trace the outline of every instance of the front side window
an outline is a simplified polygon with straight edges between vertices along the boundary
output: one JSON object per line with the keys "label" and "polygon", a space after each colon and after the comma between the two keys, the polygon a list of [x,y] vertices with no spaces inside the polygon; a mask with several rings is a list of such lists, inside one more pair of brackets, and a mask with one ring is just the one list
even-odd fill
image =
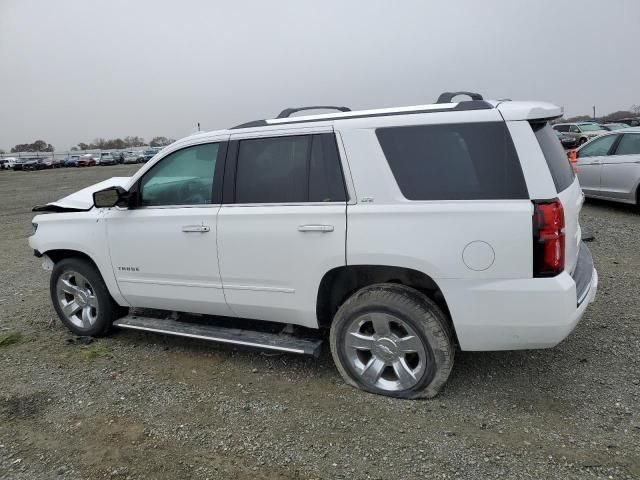
{"label": "front side window", "polygon": [[140,206],[191,205],[202,205],[212,203],[214,173],[218,154],[219,144],[213,143],[188,147],[169,154],[147,172],[140,182]]}
{"label": "front side window", "polygon": [[633,133],[631,134],[624,134],[621,139],[617,147],[615,154],[618,155],[635,155],[640,154],[640,134]]}
{"label": "front side window", "polygon": [[376,130],[377,137],[401,192],[408,200],[528,199],[528,192],[518,157],[504,122],[485,122],[380,128]]}
{"label": "front side window", "polygon": [[240,140],[239,144],[236,170],[235,203],[293,203],[345,201],[346,197],[343,178],[334,136],[330,134],[317,134]]}
{"label": "front side window", "polygon": [[581,158],[585,157],[602,156],[608,155],[610,149],[613,144],[618,137],[618,135],[608,135],[603,137],[595,139],[589,144],[584,146],[579,152],[578,156]]}
{"label": "front side window", "polygon": [[571,125],[569,131],[573,133],[580,133],[580,129],[576,126],[575,125]]}

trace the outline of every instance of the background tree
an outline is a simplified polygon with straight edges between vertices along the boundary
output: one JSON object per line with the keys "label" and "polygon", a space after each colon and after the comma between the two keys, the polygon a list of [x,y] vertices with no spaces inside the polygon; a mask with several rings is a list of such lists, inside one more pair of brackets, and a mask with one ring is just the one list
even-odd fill
{"label": "background tree", "polygon": [[154,137],[149,143],[149,146],[154,147],[163,147],[169,145],[175,141],[176,140],[172,139],[162,136],[156,136],[158,137]]}
{"label": "background tree", "polygon": [[11,149],[11,153],[26,152],[54,152],[54,147],[50,144],[42,140],[37,140],[30,144],[19,144],[15,146]]}

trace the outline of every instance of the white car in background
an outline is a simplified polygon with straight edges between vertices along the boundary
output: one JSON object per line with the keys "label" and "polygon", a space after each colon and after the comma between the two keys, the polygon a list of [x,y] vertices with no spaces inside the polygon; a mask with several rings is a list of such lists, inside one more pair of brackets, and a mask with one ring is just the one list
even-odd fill
{"label": "white car in background", "polygon": [[[582,243],[579,214],[584,196],[549,121],[562,115],[561,107],[539,102],[486,101],[474,93],[443,93],[435,104],[361,111],[340,107],[310,107],[284,110],[277,118],[250,122],[230,129],[193,135],[171,144],[130,177],[107,180],[40,208],[29,244],[51,272],[50,299],[63,323],[77,335],[104,336],[113,326],[297,353],[317,354],[322,331],[328,331],[333,360],[346,382],[370,392],[403,398],[434,397],[448,379],[457,349],[472,351],[548,348],[557,344],[573,330],[596,294],[598,278],[589,249]],[[296,111],[335,108],[337,113],[292,117]],[[141,316],[129,307],[165,312]],[[471,101],[452,101],[459,94],[470,95]],[[222,325],[218,316],[236,318]]]}
{"label": "white car in background", "polygon": [[7,157],[3,159],[4,161],[2,165],[2,168],[8,170],[13,169],[16,163],[17,159],[16,157]]}

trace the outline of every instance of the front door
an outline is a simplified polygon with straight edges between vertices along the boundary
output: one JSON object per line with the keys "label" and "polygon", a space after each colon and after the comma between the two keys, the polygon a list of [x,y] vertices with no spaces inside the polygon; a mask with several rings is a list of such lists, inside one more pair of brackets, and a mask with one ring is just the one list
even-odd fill
{"label": "front door", "polygon": [[319,284],[324,274],[333,268],[345,265],[346,218],[346,191],[334,133],[309,133],[303,134],[262,138],[231,138],[225,177],[225,199],[218,216],[218,247],[223,286],[228,305],[237,316],[316,327],[316,303]]}
{"label": "front door", "polygon": [[216,167],[221,168],[224,157],[224,143],[206,143],[187,147],[170,153],[153,166],[138,182],[135,206],[129,209],[112,209],[106,216],[107,233],[112,265],[121,293],[132,306],[219,315],[226,315],[230,313],[224,299],[217,256],[216,239],[216,216],[220,206],[220,193],[214,180]]}
{"label": "front door", "polygon": [[578,150],[577,166],[580,185],[585,194],[597,196],[601,195],[600,191],[602,163],[605,159],[619,135],[607,135],[596,139]]}

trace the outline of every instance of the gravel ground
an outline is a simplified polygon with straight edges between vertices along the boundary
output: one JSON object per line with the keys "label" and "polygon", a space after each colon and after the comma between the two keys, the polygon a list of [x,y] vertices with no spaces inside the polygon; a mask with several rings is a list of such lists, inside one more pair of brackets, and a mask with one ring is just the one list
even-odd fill
{"label": "gravel ground", "polygon": [[436,399],[428,401],[401,401],[367,394],[346,386],[339,377],[326,350],[319,360],[236,348],[122,330],[90,345],[67,344],[71,336],[56,318],[48,297],[48,277],[25,243],[32,230],[30,206],[50,201],[108,177],[132,174],[136,165],[33,172],[1,172],[0,182],[0,336],[18,332],[23,336],[15,344],[0,346],[0,478],[32,479],[147,478],[325,479],[456,478],[640,478],[640,327],[639,322],[640,216],[634,209],[607,203],[587,202],[582,215],[583,228],[596,236],[591,246],[600,276],[599,296],[571,336],[553,350],[489,353],[459,353],[448,385]]}

